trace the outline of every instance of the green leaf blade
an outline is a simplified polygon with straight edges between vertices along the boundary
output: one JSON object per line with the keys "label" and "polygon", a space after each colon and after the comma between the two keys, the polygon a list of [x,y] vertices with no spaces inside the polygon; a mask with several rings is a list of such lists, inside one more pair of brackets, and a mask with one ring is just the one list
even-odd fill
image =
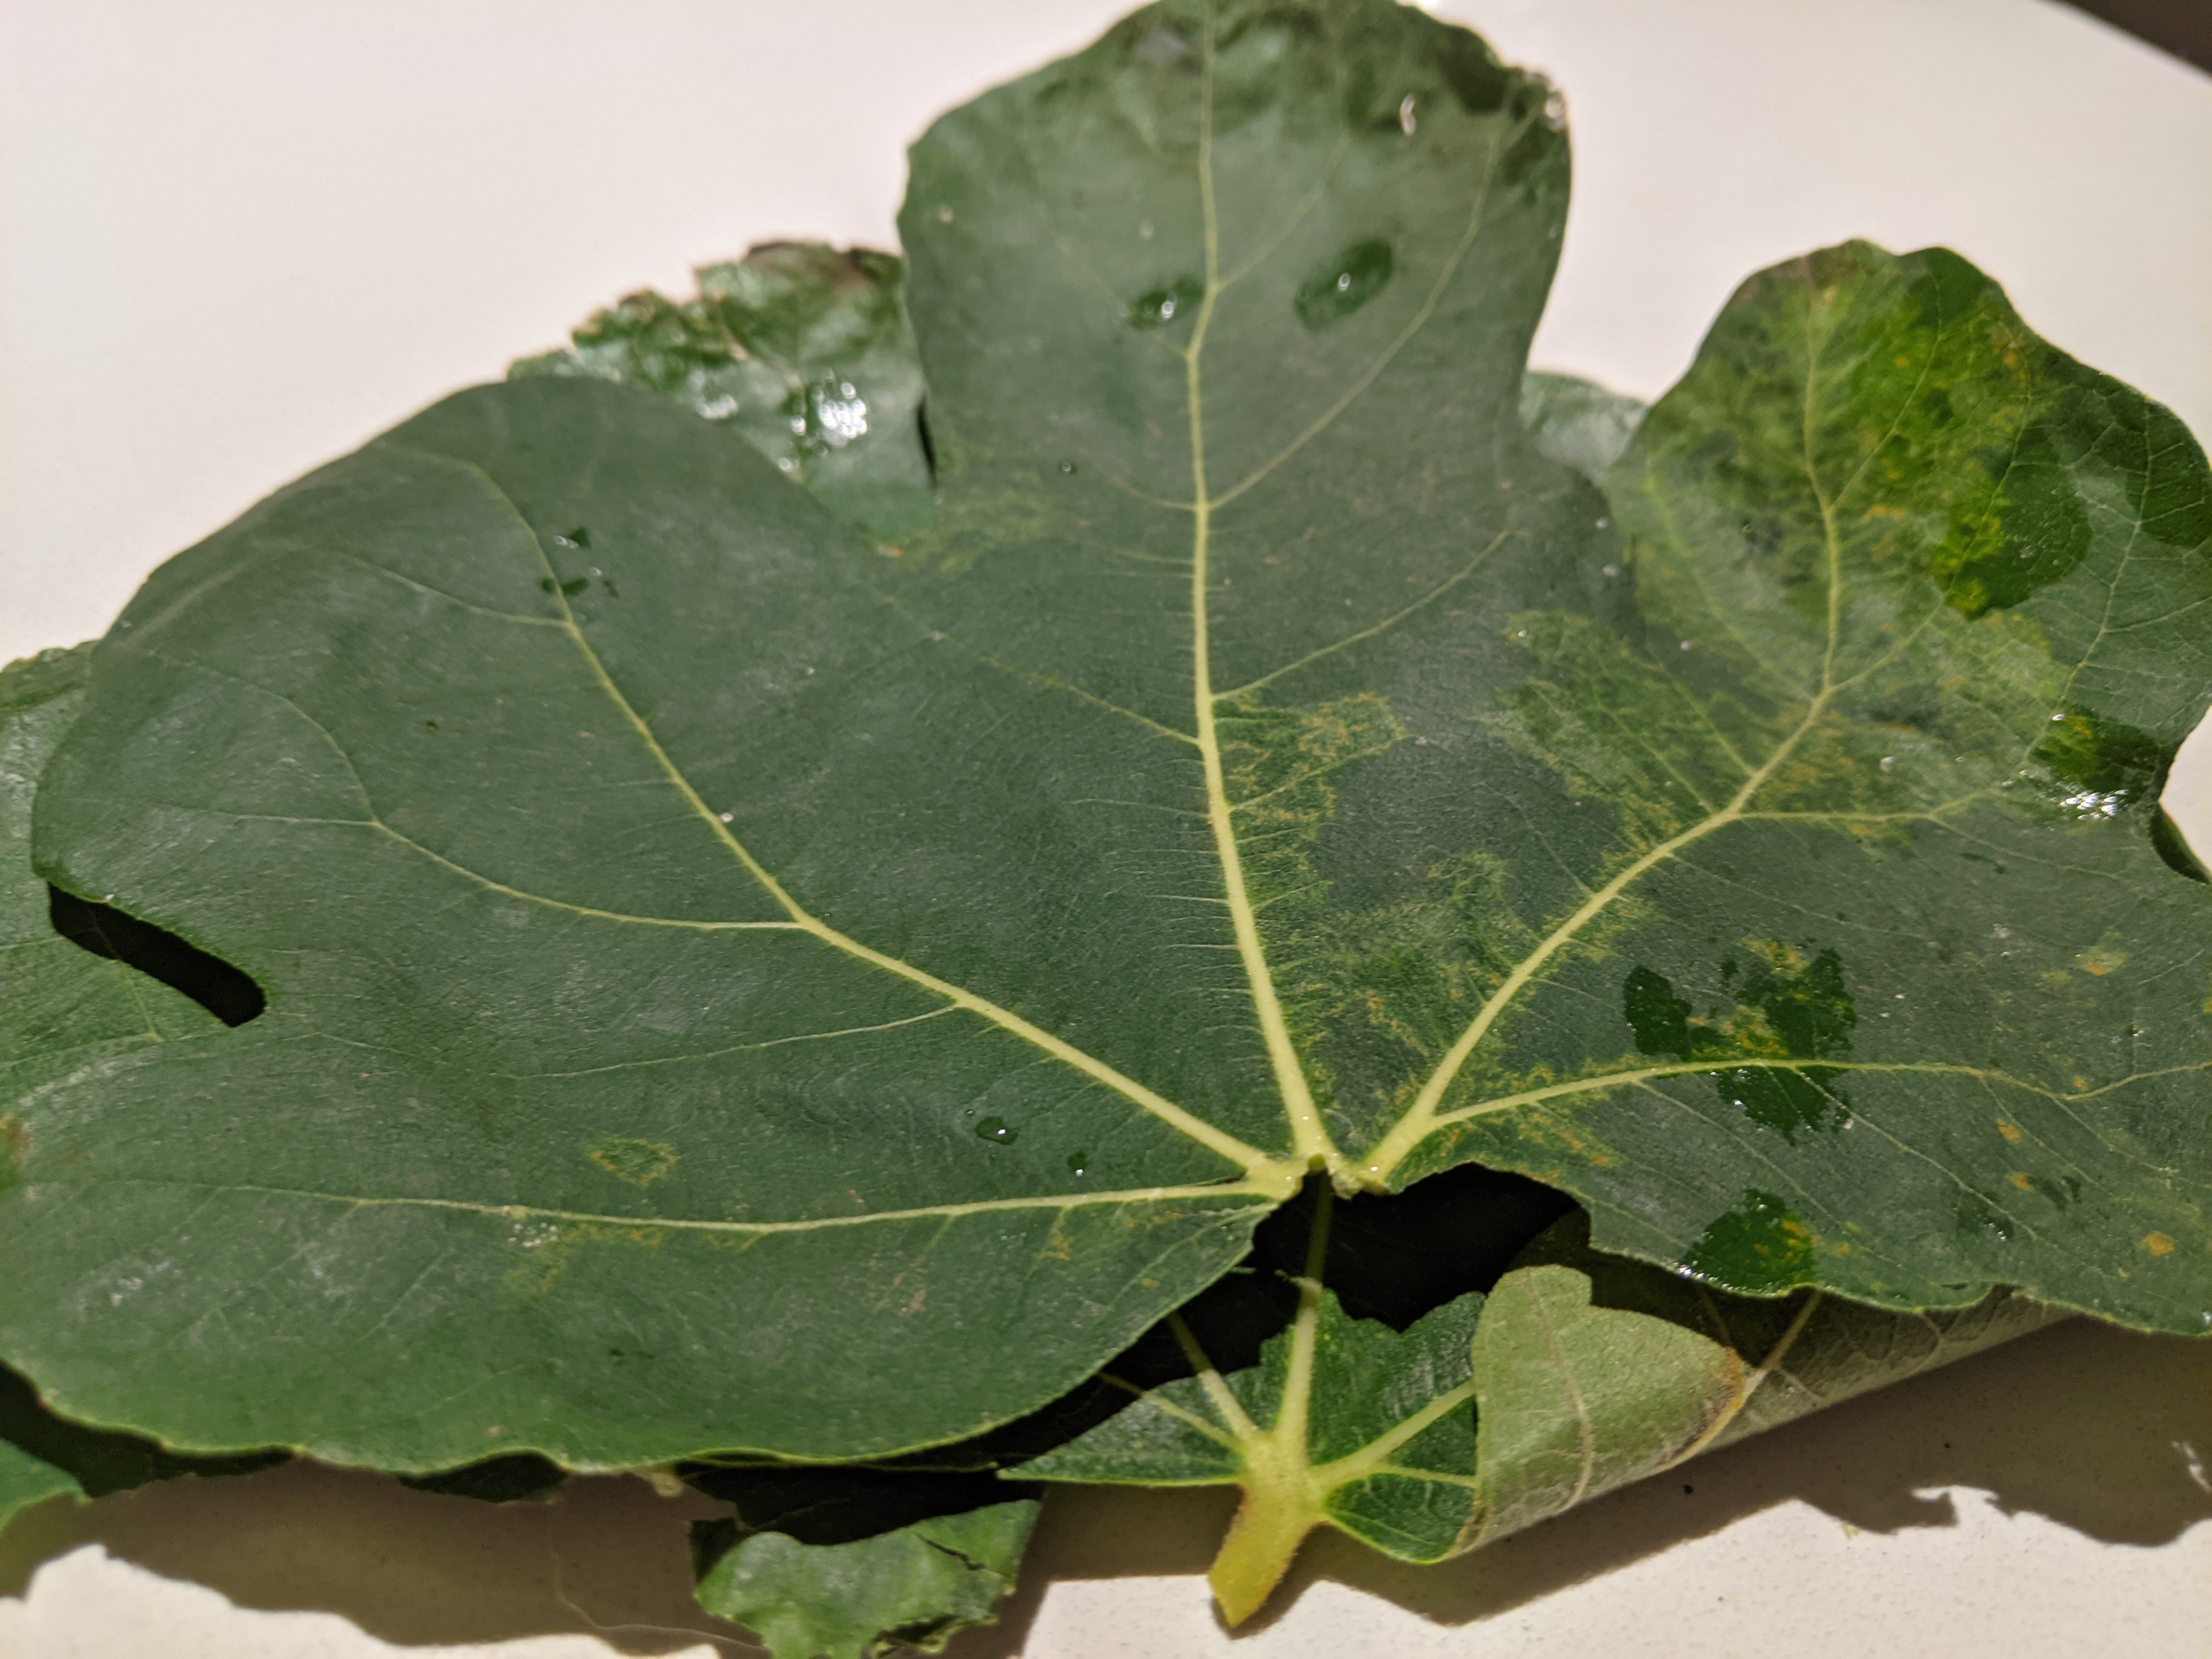
{"label": "green leaf blade", "polygon": [[16,1514],[53,1498],[67,1495],[82,1499],[82,1486],[70,1474],[10,1443],[0,1441],[0,1528],[3,1528]]}
{"label": "green leaf blade", "polygon": [[866,1659],[902,1649],[936,1652],[961,1629],[995,1621],[999,1604],[1009,1592],[1039,1508],[1035,1499],[1018,1499],[917,1521],[883,1532],[836,1543],[811,1543],[780,1530],[761,1530],[738,1540],[708,1566],[696,1589],[697,1599],[709,1613],[756,1630],[777,1659]]}
{"label": "green leaf blade", "polygon": [[[1634,544],[1645,632],[1640,645],[1558,617],[1522,621],[1539,673],[1496,718],[1568,784],[1589,825],[1583,902],[1539,924],[1437,1109],[1443,1129],[1401,1176],[1469,1156],[1557,1181],[1591,1206],[1601,1245],[1692,1267],[1756,1295],[1815,1283],[1889,1306],[1970,1306],[1996,1284],[2146,1328],[2195,1332],[2206,1328],[2205,1163],[2191,1124],[2207,1060],[2200,968],[2208,893],[2176,872],[2154,797],[2173,747],[2202,713],[2212,500],[2201,453],[2163,410],[2036,340],[1984,277],[1948,252],[1893,256],[1856,244],[1761,274],[1732,301],[1684,385],[1653,409],[1607,484]],[[1409,1153],[1419,1112],[1379,1161]]]}
{"label": "green leaf blade", "polygon": [[[51,830],[71,866],[103,861],[142,911],[264,973],[270,1009],[193,1064],[143,1066],[46,1106],[41,1208],[18,1216],[82,1240],[82,1273],[223,1215],[249,1243],[210,1275],[164,1281],[106,1330],[127,1349],[141,1321],[190,1327],[234,1273],[290,1358],[281,1382],[251,1348],[210,1345],[204,1376],[117,1411],[182,1444],[307,1443],[333,1460],[431,1469],[523,1448],[581,1466],[624,1466],[738,1446],[833,1455],[889,1453],[1012,1416],[1054,1395],[1233,1261],[1261,1205],[1234,1164],[1158,1118],[1118,1074],[1066,1047],[1041,1049],[1023,1019],[814,920],[799,927],[776,893],[797,891],[849,922],[848,904],[883,903],[871,931],[896,940],[931,913],[946,918],[955,971],[987,954],[957,934],[1025,922],[944,905],[896,868],[853,869],[766,810],[765,775],[818,771],[805,721],[743,720],[744,698],[812,678],[906,720],[914,694],[868,684],[927,641],[849,575],[878,556],[712,428],[639,393],[547,379],[465,396],[168,568],[123,621],[103,660],[107,711],[48,772]],[[912,1360],[923,1328],[957,1351],[1005,1318],[1009,1272],[1021,1284],[1012,1316],[1056,1334],[998,1367],[1005,1406],[977,1399],[959,1365],[888,1412],[835,1404],[821,1376],[843,1374],[865,1395]],[[696,597],[731,559],[723,525],[746,526],[757,580],[725,593],[730,617],[799,609],[763,586],[847,573],[786,669],[729,650],[729,623]],[[565,526],[592,526],[596,558],[634,557],[650,510],[655,560],[590,613],[538,584]],[[50,1383],[131,1369],[83,1328],[12,1345]],[[112,768],[158,795],[166,833],[149,848],[119,828],[99,777]],[[421,512],[441,526],[441,587],[428,594],[371,566],[404,557]],[[228,763],[164,745],[162,707],[238,744]],[[272,669],[266,640],[343,630],[351,650]],[[892,823],[908,801],[859,763],[848,775]],[[826,1285],[870,1286],[851,1321],[817,1317]],[[568,482],[580,447],[618,481],[593,494]],[[574,1382],[550,1390],[514,1363],[535,1349]],[[713,1099],[746,1133],[682,1127]],[[711,1346],[638,1337],[647,1328],[724,1331]],[[788,890],[747,866],[754,846],[787,866]],[[701,807],[706,789],[746,809],[733,828]],[[634,1411],[641,1376],[671,1379],[653,1412]],[[735,1297],[776,1340],[720,1318]],[[392,1386],[420,1389],[422,1412],[390,1410]],[[52,1317],[27,1288],[13,1318]],[[360,1158],[362,1132],[386,1149],[380,1169]],[[690,550],[669,520],[690,511]]]}
{"label": "green leaf blade", "polygon": [[52,751],[74,723],[82,704],[89,647],[65,651],[50,651],[0,669],[0,1008],[4,1008],[5,1050],[0,1053],[0,1186],[19,1178],[29,1132],[10,1104],[74,1070],[161,1042],[188,1041],[220,1028],[201,1006],[117,960],[104,961],[66,939],[52,923],[48,888],[32,872],[29,847],[37,781]]}

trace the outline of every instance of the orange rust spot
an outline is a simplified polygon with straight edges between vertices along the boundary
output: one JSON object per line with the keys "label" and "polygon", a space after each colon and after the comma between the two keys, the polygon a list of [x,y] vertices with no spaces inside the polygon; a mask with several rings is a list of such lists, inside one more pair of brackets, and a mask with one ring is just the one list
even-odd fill
{"label": "orange rust spot", "polygon": [[2176,1248],[2174,1241],[2168,1236],[2160,1231],[2153,1231],[2147,1236],[2143,1242],[2146,1248],[2154,1256],[2162,1256],[2172,1254]]}
{"label": "orange rust spot", "polygon": [[2017,1125],[2007,1120],[2000,1119],[1996,1121],[1999,1132],[2008,1143],[2017,1143],[2022,1137],[2022,1132]]}
{"label": "orange rust spot", "polygon": [[2032,1182],[2029,1176],[2021,1172],[2013,1172],[2008,1176],[2008,1181],[2018,1188],[2024,1191],[2032,1190]]}
{"label": "orange rust spot", "polygon": [[2073,1087],[2078,1091],[2087,1089],[2088,1085],[2086,1077],[2076,1074],[2072,1079]]}

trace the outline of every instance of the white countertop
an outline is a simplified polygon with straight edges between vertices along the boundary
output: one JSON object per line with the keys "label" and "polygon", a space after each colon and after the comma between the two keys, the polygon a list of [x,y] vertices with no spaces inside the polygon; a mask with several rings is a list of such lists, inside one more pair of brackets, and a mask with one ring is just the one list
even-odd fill
{"label": "white countertop", "polygon": [[[149,568],[272,489],[644,284],[683,289],[690,264],[781,235],[891,245],[906,143],[941,108],[1084,41],[1124,8],[1097,0],[0,0],[0,659],[98,633]],[[1270,1622],[1232,1641],[1213,1624],[1200,1579],[1223,1509],[1209,1494],[1073,1494],[1050,1505],[1007,1623],[955,1644],[959,1659],[1588,1655],[2197,1656],[2212,1627],[2212,1348],[2069,1325],[1729,1450],[1455,1564],[1406,1570],[1335,1540],[1312,1547]],[[2212,432],[2212,80],[2045,0],[1452,0],[1435,9],[1483,29],[1508,58],[1548,70],[1569,96],[1578,173],[1563,268],[1534,358],[1648,398],[1665,389],[1730,288],[1759,264],[1848,237],[1954,246],[2003,281],[2033,326]],[[702,1639],[688,1598],[681,1522],[711,1505],[660,1500],[634,1480],[579,1482],[558,1504],[495,1509],[410,1492],[381,1478],[297,1467],[39,1510],[0,1540],[0,1651],[15,1659],[485,1654],[515,1659],[746,1651]],[[2212,846],[2212,765],[2188,754],[2171,793],[2201,846]]]}

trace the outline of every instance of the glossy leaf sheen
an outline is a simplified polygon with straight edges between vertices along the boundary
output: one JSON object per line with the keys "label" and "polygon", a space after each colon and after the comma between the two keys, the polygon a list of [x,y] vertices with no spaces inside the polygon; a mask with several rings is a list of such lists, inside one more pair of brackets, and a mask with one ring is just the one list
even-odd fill
{"label": "glossy leaf sheen", "polygon": [[556,376],[462,394],[289,489],[155,574],[97,653],[91,701],[40,787],[40,867],[245,969],[269,995],[251,1024],[101,1056],[26,1103],[22,1179],[0,1199],[0,1247],[45,1264],[39,1282],[0,1285],[0,1347],[69,1408],[195,1446],[302,1445],[333,1459],[433,1469],[529,1448],[575,1466],[635,1466],[717,1449],[869,1457],[968,1434],[1055,1397],[1232,1263],[1257,1218],[1316,1164],[1345,1187],[1393,1187],[1469,1158],[1557,1182],[1592,1206],[1598,1240],[1761,1295],[1811,1284],[1899,1306],[1968,1306],[1995,1282],[2152,1328],[2200,1329],[2211,1303],[2202,1109],[2206,896],[2153,847],[2155,780],[2208,684],[2203,459],[2169,415],[2042,345],[1962,261],[1846,248],[1756,278],[1597,491],[1533,443],[1518,416],[1524,355],[1556,255],[1567,163],[1548,88],[1417,12],[1338,0],[1144,12],[1088,52],[957,111],[917,145],[903,229],[940,494],[927,530],[878,550],[734,438],[642,392]]}
{"label": "glossy leaf sheen", "polygon": [[862,249],[841,252],[817,244],[776,243],[754,248],[742,259],[699,268],[697,296],[682,302],[645,289],[600,311],[574,331],[572,349],[522,360],[510,368],[509,377],[582,376],[646,386],[738,434],[838,513],[873,535],[897,538],[927,521],[931,510],[930,477],[921,421],[922,374],[897,293],[902,264],[895,256]]}

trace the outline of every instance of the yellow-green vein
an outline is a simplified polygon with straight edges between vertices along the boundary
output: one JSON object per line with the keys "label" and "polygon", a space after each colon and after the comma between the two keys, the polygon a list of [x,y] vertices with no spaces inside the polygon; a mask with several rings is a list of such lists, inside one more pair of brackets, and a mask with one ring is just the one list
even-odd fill
{"label": "yellow-green vein", "polygon": [[1212,38],[1209,16],[1200,66],[1198,165],[1204,248],[1204,290],[1185,356],[1194,524],[1190,595],[1194,717],[1207,803],[1207,817],[1223,877],[1232,930],[1299,1163],[1328,1164],[1337,1161],[1291,1037],[1261,942],[1242,864],[1218,736],[1211,673],[1208,580],[1212,502],[1207,482],[1201,356],[1221,289],[1218,217],[1212,173]]}

